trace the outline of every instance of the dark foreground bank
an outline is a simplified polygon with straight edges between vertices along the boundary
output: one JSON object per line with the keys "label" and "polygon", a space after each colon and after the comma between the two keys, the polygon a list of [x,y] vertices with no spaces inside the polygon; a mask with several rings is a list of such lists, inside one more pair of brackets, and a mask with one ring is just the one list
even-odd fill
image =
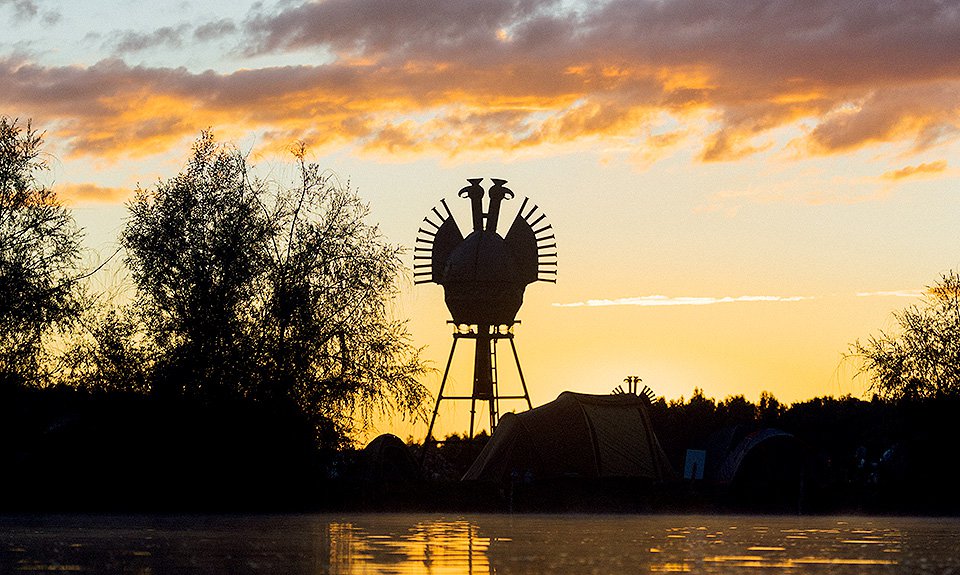
{"label": "dark foreground bank", "polygon": [[[459,481],[486,443],[485,435],[471,440],[454,436],[422,453],[422,446],[382,440],[362,450],[325,450],[316,446],[314,430],[295,414],[246,402],[205,403],[118,394],[92,394],[69,389],[6,389],[0,402],[0,512],[237,512],[300,511],[664,512],[867,513],[941,515],[960,515],[960,493],[954,488],[953,457],[960,403],[947,399],[898,404],[849,398],[813,400],[788,407],[767,403],[762,410],[738,397],[718,403],[696,395],[687,402],[654,401],[650,408],[652,424],[675,475],[672,480],[654,481],[638,478],[539,477],[529,473],[509,473],[495,481]],[[688,448],[707,454],[703,480],[682,478]],[[724,454],[746,444],[753,448],[740,454],[735,474],[719,469]]]}

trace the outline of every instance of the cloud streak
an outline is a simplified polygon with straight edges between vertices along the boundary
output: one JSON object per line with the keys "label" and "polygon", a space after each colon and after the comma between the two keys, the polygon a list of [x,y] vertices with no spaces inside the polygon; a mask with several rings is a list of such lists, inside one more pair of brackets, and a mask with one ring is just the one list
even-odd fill
{"label": "cloud streak", "polygon": [[[583,301],[566,303],[553,303],[552,307],[571,308],[624,306],[653,307],[692,306],[701,306],[719,304],[771,302],[790,303],[818,299],[813,296],[788,296],[754,295],[730,296],[717,297],[711,296],[680,296],[647,295],[641,296],[612,299],[592,299]],[[930,293],[929,289],[915,289],[911,290],[899,290],[860,292],[855,293],[857,297],[878,297],[917,298],[922,297]]]}
{"label": "cloud streak", "polygon": [[648,295],[642,296],[614,299],[595,299],[570,303],[554,303],[553,307],[565,307],[570,308],[583,307],[635,306],[646,307],[689,306],[697,306],[732,303],[775,302],[794,302],[815,299],[807,296],[753,296],[749,295],[739,296],[711,297],[670,297],[662,295]]}
{"label": "cloud streak", "polygon": [[903,297],[914,298],[921,297],[928,293],[928,290],[895,290],[892,291],[857,292],[859,293],[855,294],[859,297]]}
{"label": "cloud streak", "polygon": [[882,178],[896,181],[911,178],[933,175],[944,172],[947,168],[947,162],[942,160],[928,163],[923,163],[913,166],[909,166],[882,174]]}

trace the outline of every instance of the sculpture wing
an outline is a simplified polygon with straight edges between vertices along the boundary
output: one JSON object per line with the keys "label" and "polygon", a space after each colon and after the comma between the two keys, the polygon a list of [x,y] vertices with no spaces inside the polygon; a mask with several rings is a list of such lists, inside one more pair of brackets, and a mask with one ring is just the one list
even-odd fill
{"label": "sculpture wing", "polygon": [[438,211],[436,207],[432,208],[432,213],[441,223],[437,224],[428,217],[423,220],[430,228],[421,227],[418,231],[417,243],[414,256],[414,279],[416,284],[432,282],[441,283],[446,264],[452,251],[462,242],[464,238],[445,201],[441,199],[441,204],[445,211],[445,215]]}
{"label": "sculpture wing", "polygon": [[534,205],[528,213],[524,214],[529,198],[525,198],[504,240],[514,257],[518,268],[518,279],[526,283],[541,281],[556,282],[557,267],[557,247],[551,225],[545,222],[546,216],[542,213],[537,216],[538,206]]}

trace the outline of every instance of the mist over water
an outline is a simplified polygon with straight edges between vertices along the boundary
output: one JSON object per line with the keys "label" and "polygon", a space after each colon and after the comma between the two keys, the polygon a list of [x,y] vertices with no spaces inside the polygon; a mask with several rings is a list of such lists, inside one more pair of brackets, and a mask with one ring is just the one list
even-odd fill
{"label": "mist over water", "polygon": [[402,514],[395,515],[203,516],[175,517],[57,516],[0,518],[0,573],[69,572],[234,574],[239,573],[319,574],[324,573],[402,574],[407,573],[639,573],[650,572],[735,573],[757,572],[828,573],[960,573],[960,519],[926,518],[718,516],[528,515],[431,516]]}

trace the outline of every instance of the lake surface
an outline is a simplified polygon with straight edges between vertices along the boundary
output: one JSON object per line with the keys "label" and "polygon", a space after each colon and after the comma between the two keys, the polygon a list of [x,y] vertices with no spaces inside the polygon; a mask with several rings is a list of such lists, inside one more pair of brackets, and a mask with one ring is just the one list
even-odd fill
{"label": "lake surface", "polygon": [[626,515],[511,515],[441,516],[401,514],[393,515],[199,516],[174,517],[98,516],[0,517],[0,573],[128,573],[157,575],[168,573],[235,574],[273,573],[290,574],[357,573],[361,574],[580,573],[819,573],[837,575],[849,573],[960,574],[960,519],[921,518]]}

